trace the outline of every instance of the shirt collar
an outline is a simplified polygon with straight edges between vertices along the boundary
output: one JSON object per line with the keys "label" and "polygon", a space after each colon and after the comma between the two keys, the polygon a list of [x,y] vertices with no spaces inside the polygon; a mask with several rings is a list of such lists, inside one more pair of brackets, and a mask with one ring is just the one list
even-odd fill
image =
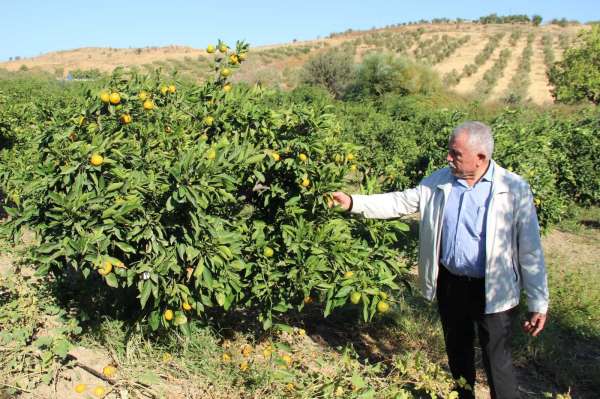
{"label": "shirt collar", "polygon": [[[494,167],[494,162],[490,161],[489,165],[486,171],[476,184],[482,181],[486,181],[491,182],[493,181]],[[468,185],[464,179],[459,178],[455,176],[453,176],[455,184],[456,183],[458,183],[466,187],[468,187]]]}
{"label": "shirt collar", "polygon": [[480,180],[483,180],[491,182],[493,178],[494,170],[494,163],[490,161],[488,168],[486,172],[481,178]]}

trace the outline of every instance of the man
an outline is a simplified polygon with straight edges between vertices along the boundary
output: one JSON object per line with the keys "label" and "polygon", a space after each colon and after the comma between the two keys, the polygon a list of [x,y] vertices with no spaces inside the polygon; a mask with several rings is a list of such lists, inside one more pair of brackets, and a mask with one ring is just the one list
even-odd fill
{"label": "man", "polygon": [[483,354],[483,362],[493,399],[518,398],[519,394],[509,346],[511,323],[523,286],[530,315],[523,325],[524,332],[537,336],[544,327],[548,305],[548,292],[546,274],[537,216],[529,186],[521,177],[499,166],[491,159],[494,145],[490,128],[481,122],[466,122],[455,128],[449,140],[448,167],[437,171],[427,177],[415,188],[393,193],[370,195],[348,195],[342,192],[333,193],[333,201],[345,209],[368,218],[392,218],[416,212],[420,212],[419,247],[419,286],[424,296],[430,300],[437,298],[451,374],[458,380],[462,377],[470,385],[466,389],[458,387],[461,398],[472,398],[475,379],[474,348],[475,325]]}

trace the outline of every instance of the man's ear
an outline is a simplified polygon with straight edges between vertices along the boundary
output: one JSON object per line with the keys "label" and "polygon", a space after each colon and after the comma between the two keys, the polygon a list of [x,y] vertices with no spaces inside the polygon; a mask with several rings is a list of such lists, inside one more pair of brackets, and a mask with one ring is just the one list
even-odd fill
{"label": "man's ear", "polygon": [[487,161],[487,157],[486,154],[482,153],[478,153],[477,156],[479,161],[483,163],[485,163]]}

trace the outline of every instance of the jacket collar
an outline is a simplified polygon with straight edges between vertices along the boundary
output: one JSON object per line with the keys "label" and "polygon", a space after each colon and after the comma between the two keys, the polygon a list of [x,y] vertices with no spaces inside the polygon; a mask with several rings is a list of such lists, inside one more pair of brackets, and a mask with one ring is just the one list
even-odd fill
{"label": "jacket collar", "polygon": [[496,164],[494,160],[490,160],[493,166],[492,189],[495,194],[502,193],[510,191],[509,186],[507,182],[507,176],[509,172],[505,169]]}

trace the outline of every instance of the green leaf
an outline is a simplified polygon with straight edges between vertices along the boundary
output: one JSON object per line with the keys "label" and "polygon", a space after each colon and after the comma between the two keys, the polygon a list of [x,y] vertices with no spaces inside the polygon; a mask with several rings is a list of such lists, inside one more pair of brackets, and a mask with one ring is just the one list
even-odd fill
{"label": "green leaf", "polygon": [[338,298],[344,297],[349,295],[348,294],[352,291],[353,291],[354,287],[350,285],[349,285],[342,287],[337,293],[335,297]]}
{"label": "green leaf", "polygon": [[149,318],[149,324],[152,330],[155,331],[159,328],[160,320],[160,315],[158,311],[152,311]]}
{"label": "green leaf", "polygon": [[115,182],[117,183],[112,183],[108,185],[107,190],[107,192],[111,192],[119,189],[125,184],[122,182]]}
{"label": "green leaf", "polygon": [[109,273],[109,274],[105,276],[105,280],[108,286],[115,288],[117,288],[119,287],[117,278],[115,274],[113,273]]}
{"label": "green leaf", "polygon": [[118,246],[121,250],[127,253],[135,253],[135,249],[130,245],[124,242],[116,241],[114,241],[114,244]]}
{"label": "green leaf", "polygon": [[140,301],[142,309],[144,308],[150,295],[152,291],[152,283],[148,280],[143,281],[143,286],[140,298]]}
{"label": "green leaf", "polygon": [[65,339],[59,338],[60,339],[56,339],[53,343],[53,347],[52,349],[55,354],[61,358],[65,358],[70,350],[71,346],[69,342]]}

